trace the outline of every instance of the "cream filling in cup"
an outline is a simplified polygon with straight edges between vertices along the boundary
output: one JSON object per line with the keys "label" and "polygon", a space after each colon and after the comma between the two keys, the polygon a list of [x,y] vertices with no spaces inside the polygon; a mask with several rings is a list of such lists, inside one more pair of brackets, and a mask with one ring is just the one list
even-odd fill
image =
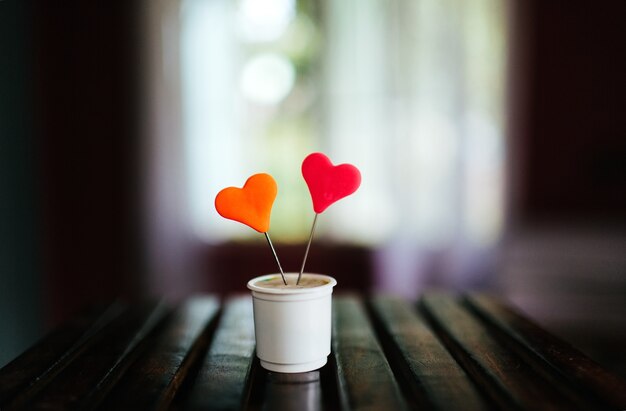
{"label": "cream filling in cup", "polygon": [[280,274],[270,274],[254,278],[248,282],[247,287],[252,291],[256,345],[256,353],[263,368],[271,371],[287,373],[306,372],[321,368],[327,361],[331,346],[332,296],[333,287],[337,284],[335,279],[327,275],[304,273],[298,286],[296,284],[298,273],[286,273],[287,287],[283,282]]}

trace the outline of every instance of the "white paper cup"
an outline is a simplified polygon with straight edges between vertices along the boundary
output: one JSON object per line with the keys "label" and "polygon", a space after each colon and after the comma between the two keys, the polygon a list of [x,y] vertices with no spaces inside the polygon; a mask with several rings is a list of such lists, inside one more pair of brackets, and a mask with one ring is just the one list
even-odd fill
{"label": "white paper cup", "polygon": [[[280,278],[280,274],[270,274],[254,278],[248,282],[247,287],[252,290],[256,344],[256,353],[263,368],[272,371],[286,373],[306,372],[318,369],[326,364],[331,345],[332,295],[333,288],[337,283],[335,279],[327,275],[304,273],[303,277],[325,280],[324,285],[307,288],[264,288],[258,284],[276,277]],[[287,283],[293,285],[297,282],[298,273],[285,273]]]}

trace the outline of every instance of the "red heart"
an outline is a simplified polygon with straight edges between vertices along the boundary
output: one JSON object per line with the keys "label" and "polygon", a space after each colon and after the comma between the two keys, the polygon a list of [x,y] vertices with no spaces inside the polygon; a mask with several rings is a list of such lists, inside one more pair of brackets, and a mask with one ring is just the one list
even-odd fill
{"label": "red heart", "polygon": [[218,193],[215,199],[215,208],[222,217],[243,223],[262,233],[267,232],[269,228],[271,209],[277,193],[277,186],[275,180],[268,174],[261,173],[250,176],[242,188],[229,187],[222,190]]}
{"label": "red heart", "polygon": [[321,213],[333,203],[353,193],[359,188],[361,181],[361,176],[359,171],[355,166],[348,164],[342,164],[334,166],[328,158],[323,153],[312,153],[305,158],[302,164],[302,173],[310,192],[312,198],[314,211],[317,213]]}

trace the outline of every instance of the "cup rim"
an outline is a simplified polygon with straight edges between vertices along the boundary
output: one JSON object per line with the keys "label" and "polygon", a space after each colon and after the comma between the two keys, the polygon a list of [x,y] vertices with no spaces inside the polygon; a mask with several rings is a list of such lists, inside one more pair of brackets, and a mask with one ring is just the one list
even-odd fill
{"label": "cup rim", "polygon": [[[319,293],[332,288],[338,283],[333,277],[323,274],[307,273],[303,273],[302,276],[305,277],[327,280],[329,282],[323,285],[311,288],[291,288],[287,289],[281,288],[266,288],[256,285],[259,281],[263,281],[271,278],[280,277],[280,273],[272,273],[256,277],[248,281],[247,288],[256,292],[270,294],[281,294],[286,295]],[[285,276],[288,282],[291,278],[295,282],[299,273],[285,273]]]}

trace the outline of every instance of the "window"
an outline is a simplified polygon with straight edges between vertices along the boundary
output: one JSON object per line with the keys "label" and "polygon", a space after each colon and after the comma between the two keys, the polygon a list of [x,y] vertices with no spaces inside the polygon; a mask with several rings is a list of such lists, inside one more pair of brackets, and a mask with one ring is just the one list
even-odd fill
{"label": "window", "polygon": [[361,168],[364,183],[358,193],[332,206],[320,220],[319,233],[337,240],[376,245],[385,244],[399,238],[433,250],[459,242],[485,249],[496,242],[502,226],[503,202],[505,27],[505,3],[499,0],[416,0],[307,0],[184,0],[181,12],[181,66],[186,175],[190,222],[197,235],[210,243],[236,238],[255,238],[252,229],[223,221],[215,212],[212,201],[219,189],[231,185],[239,186],[254,172],[270,172],[279,183],[279,193],[273,210],[270,234],[277,241],[305,241],[314,214],[300,171],[301,160],[311,151],[324,151],[336,163],[349,162]]}

